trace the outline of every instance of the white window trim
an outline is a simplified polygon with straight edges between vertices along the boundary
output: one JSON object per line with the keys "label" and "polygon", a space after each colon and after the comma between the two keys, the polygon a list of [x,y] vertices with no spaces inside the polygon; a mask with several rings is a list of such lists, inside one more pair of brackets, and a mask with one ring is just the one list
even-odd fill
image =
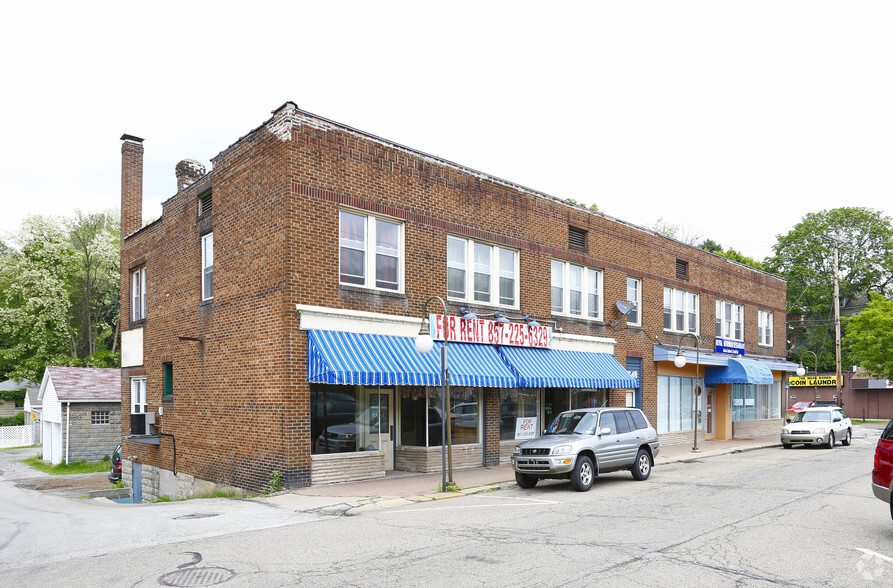
{"label": "white window trim", "polygon": [[131,295],[130,299],[131,305],[131,322],[137,322],[146,319],[146,293],[147,289],[146,282],[146,267],[143,266],[131,271]]}
{"label": "white window trim", "polygon": [[[213,278],[214,254],[213,231],[202,235],[201,240],[202,263],[201,282],[201,292],[203,301],[213,299]],[[211,294],[208,296],[205,286],[205,278],[206,274],[210,274],[211,288]],[[206,244],[210,239],[210,256],[208,254],[208,247]],[[210,257],[210,263],[209,262],[208,257]]]}
{"label": "white window trim", "polygon": [[627,300],[635,304],[636,314],[637,321],[629,321],[629,315],[627,315],[627,324],[633,326],[642,326],[642,312],[641,308],[642,290],[642,278],[627,277],[626,288],[626,295],[628,299],[630,279],[637,283],[636,294],[637,300]]}
{"label": "white window trim", "polygon": [[[141,377],[135,377],[131,378],[131,414],[141,414],[147,412],[148,403],[147,390],[147,378],[143,376]],[[141,400],[143,402],[137,402]]]}
{"label": "white window trim", "polygon": [[[737,304],[726,300],[716,299],[716,305],[717,309],[715,318],[719,321],[721,330],[714,335],[719,338],[735,340],[740,341],[744,341],[745,334],[744,315],[744,309],[743,305]],[[732,306],[732,317],[726,317],[725,308],[726,303]],[[734,337],[735,324],[740,325],[741,334],[740,338]],[[731,332],[726,334],[725,329],[727,318],[731,326]],[[737,324],[734,320],[734,308],[738,307],[738,319]]]}
{"label": "white window trim", "polygon": [[[604,275],[603,270],[596,269],[578,265],[558,259],[553,259],[550,264],[550,309],[551,307],[551,272],[552,264],[562,264],[562,308],[559,313],[552,309],[552,314],[562,316],[593,321],[603,321],[603,314],[604,298],[603,294],[604,286]],[[581,272],[581,314],[572,314],[570,308],[570,278],[571,268],[579,268]],[[589,299],[589,290],[590,274],[596,274],[598,278],[597,292],[598,300],[598,305],[595,316],[590,316]]]}
{"label": "white window trim", "polygon": [[[664,286],[664,296],[666,296],[666,292],[670,291],[670,328],[664,327],[664,331],[676,333],[688,333],[699,334],[700,320],[700,305],[699,294],[690,291]],[[677,293],[683,293],[683,329],[679,330],[675,328],[676,316],[676,312],[680,309],[676,308],[677,300]],[[694,330],[690,330],[690,323],[689,325],[690,314],[687,302],[690,295],[694,295],[694,313],[696,324]],[[662,307],[665,311],[666,306]]]}
{"label": "white window trim", "polygon": [[[338,279],[340,285],[392,293],[403,293],[405,288],[405,223],[397,218],[371,214],[362,210],[344,208],[339,210],[338,239]],[[364,284],[341,281],[341,251],[342,247],[341,236],[341,230],[342,216],[344,212],[365,218],[365,229],[363,246],[364,262]],[[398,228],[397,259],[398,285],[396,289],[377,287],[377,278],[375,274],[377,249],[376,244],[376,222],[370,223],[370,219],[395,224]]]}
{"label": "white window trim", "polygon": [[[465,254],[464,267],[448,260],[446,267],[465,271],[465,292],[462,298],[448,294],[448,299],[478,305],[503,308],[520,309],[520,254],[518,250],[488,242],[475,240],[455,235],[447,235],[447,244],[451,238],[465,243]],[[475,265],[474,254],[475,244],[490,247],[490,263],[489,267],[490,283],[490,301],[475,300],[474,295],[474,283]],[[510,305],[503,304],[500,299],[500,278],[504,277],[504,269],[500,265],[500,250],[512,252],[514,265],[512,272],[514,285],[513,292],[514,303]]]}
{"label": "white window trim", "polygon": [[[758,313],[758,345],[764,347],[773,347],[773,326],[773,312],[760,310]],[[768,325],[768,341],[764,340],[764,333]]]}

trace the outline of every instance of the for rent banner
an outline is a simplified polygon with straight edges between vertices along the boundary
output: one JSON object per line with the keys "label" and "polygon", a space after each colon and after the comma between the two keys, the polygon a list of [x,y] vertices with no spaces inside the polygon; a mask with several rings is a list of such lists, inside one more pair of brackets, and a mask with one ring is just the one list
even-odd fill
{"label": "for rent banner", "polygon": [[534,326],[518,323],[499,323],[495,321],[483,319],[465,319],[460,317],[431,314],[429,318],[432,338],[436,340],[447,340],[468,343],[474,343],[496,345],[504,345],[539,348],[548,348],[551,337],[551,327],[541,326]]}

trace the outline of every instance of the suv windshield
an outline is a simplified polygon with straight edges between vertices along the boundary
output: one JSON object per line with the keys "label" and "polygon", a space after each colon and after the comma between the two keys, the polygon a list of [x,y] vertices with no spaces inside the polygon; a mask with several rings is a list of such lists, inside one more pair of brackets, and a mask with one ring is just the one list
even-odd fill
{"label": "suv windshield", "polygon": [[831,422],[831,415],[830,411],[805,411],[797,414],[790,422]]}
{"label": "suv windshield", "polygon": [[594,435],[598,417],[598,413],[592,412],[568,412],[559,415],[548,430],[547,434],[563,435],[564,434],[573,434]]}

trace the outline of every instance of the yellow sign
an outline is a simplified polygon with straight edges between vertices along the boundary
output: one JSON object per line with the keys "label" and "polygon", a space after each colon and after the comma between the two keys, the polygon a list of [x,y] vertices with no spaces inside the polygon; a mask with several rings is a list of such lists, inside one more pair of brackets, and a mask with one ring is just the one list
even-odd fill
{"label": "yellow sign", "polygon": [[837,379],[836,376],[807,376],[803,377],[790,377],[787,384],[791,387],[803,387],[807,386],[811,387],[815,386],[824,387],[822,386],[832,387],[836,387],[837,383]]}

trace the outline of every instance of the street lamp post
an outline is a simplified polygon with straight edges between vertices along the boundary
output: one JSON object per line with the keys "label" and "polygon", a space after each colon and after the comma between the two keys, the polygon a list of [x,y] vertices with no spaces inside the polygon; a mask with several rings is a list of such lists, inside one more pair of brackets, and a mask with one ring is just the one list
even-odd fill
{"label": "street lamp post", "polygon": [[686,365],[686,359],[681,350],[681,344],[685,337],[691,336],[695,339],[696,345],[696,375],[693,414],[693,436],[694,436],[692,452],[699,453],[697,433],[699,421],[698,414],[699,388],[699,361],[700,339],[698,335],[689,332],[684,334],[680,339],[677,350],[677,354],[674,360],[676,367],[681,368]]}
{"label": "street lamp post", "polygon": [[808,372],[804,366],[803,357],[806,354],[812,354],[815,360],[814,383],[814,400],[818,403],[817,380],[817,357],[816,353],[810,350],[806,350],[801,353],[801,359],[800,364],[796,372],[799,377],[803,377]]}
{"label": "street lamp post", "polygon": [[[448,429],[450,423],[449,404],[448,338],[448,329],[444,328],[444,343],[441,349],[441,405],[443,410],[441,427],[442,431],[442,482],[441,491],[446,492],[448,487],[454,485],[452,477],[451,433]],[[439,296],[432,296],[425,302],[421,327],[418,335],[414,342],[415,349],[421,353],[428,353],[433,347],[433,339],[430,334],[429,323],[427,317],[427,308],[429,303],[434,300],[438,300],[443,308],[443,316],[446,317],[447,312],[445,302]],[[447,471],[450,475],[447,481]]]}

